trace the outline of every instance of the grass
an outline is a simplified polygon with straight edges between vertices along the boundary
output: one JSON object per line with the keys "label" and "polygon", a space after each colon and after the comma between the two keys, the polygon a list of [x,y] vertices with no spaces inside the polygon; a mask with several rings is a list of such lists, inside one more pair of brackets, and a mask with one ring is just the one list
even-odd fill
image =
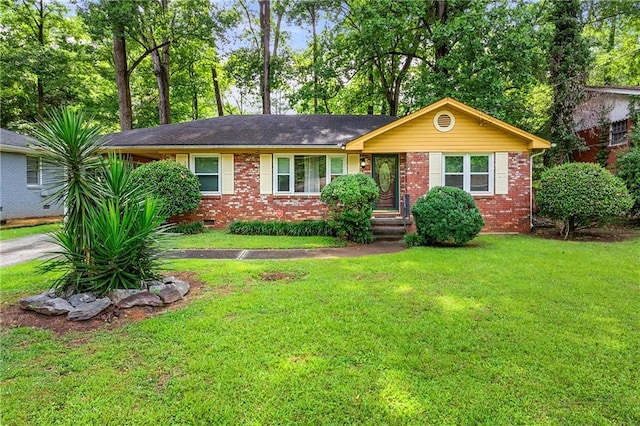
{"label": "grass", "polygon": [[33,226],[25,227],[4,229],[0,229],[0,241],[1,241],[43,233],[51,232],[55,231],[60,228],[60,224],[58,223],[56,224],[49,224]]}
{"label": "grass", "polygon": [[[166,265],[172,270],[192,271],[207,284],[186,307],[116,329],[56,337],[49,332],[25,328],[3,329],[0,396],[2,400],[1,424],[477,424],[506,425],[517,424],[570,425],[601,424],[640,424],[640,287],[640,239],[621,243],[577,243],[518,236],[484,236],[465,249],[414,248],[395,254],[348,259],[237,262],[233,261],[179,260]],[[3,300],[16,301],[22,287],[28,294],[37,280],[36,263],[2,269]]]}
{"label": "grass", "polygon": [[301,236],[296,237],[278,236],[273,236],[235,235],[219,230],[209,230],[199,234],[187,235],[177,235],[168,237],[167,242],[168,248],[177,249],[208,249],[212,248],[233,249],[265,249],[269,248],[278,249],[306,248],[305,249],[328,247],[336,247],[345,245],[341,241],[333,237],[317,236],[311,236],[307,237]]}

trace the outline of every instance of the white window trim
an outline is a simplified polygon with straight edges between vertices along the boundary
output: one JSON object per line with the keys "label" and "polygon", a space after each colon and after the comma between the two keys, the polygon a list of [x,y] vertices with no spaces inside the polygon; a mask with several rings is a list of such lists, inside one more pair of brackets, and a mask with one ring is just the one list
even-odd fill
{"label": "white window trim", "polygon": [[[201,191],[202,194],[207,195],[220,195],[222,192],[222,159],[220,154],[189,154],[190,168],[192,172],[197,176],[201,175],[212,176],[218,175],[218,191]],[[195,167],[195,162],[196,158],[218,158],[218,173],[200,173],[196,174]]]}
{"label": "white window trim", "polygon": [[[42,161],[40,157],[32,155],[28,155],[25,157],[26,171],[26,186],[30,188],[41,188],[43,179],[42,172]],[[36,183],[29,183],[28,180],[28,158],[34,158],[36,159],[38,163],[37,178],[38,182]]]}
{"label": "white window trim", "polygon": [[[343,161],[343,170],[341,175],[345,175],[348,174],[348,166],[347,161],[348,159],[346,154],[313,153],[285,153],[281,154],[273,154],[273,193],[280,195],[319,195],[320,192],[294,192],[295,182],[295,156],[326,156],[326,161],[325,163],[326,171],[327,185],[331,180],[331,158],[341,158]],[[278,158],[289,158],[289,191],[278,191]]]}
{"label": "white window trim", "polygon": [[[442,168],[441,181],[443,186],[446,186],[446,157],[463,157],[463,189],[470,194],[479,196],[494,195],[495,165],[494,153],[442,153]],[[488,174],[488,191],[470,191],[471,184],[470,159],[471,156],[488,156],[489,161]]]}

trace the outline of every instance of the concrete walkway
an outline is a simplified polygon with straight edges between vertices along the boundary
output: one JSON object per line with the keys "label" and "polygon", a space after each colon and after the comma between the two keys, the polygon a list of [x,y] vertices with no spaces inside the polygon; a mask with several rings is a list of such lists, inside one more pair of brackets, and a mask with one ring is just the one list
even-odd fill
{"label": "concrete walkway", "polygon": [[2,241],[0,241],[0,267],[9,266],[37,259],[44,259],[52,257],[49,252],[55,251],[59,248],[48,234],[38,234],[19,238]]}
{"label": "concrete walkway", "polygon": [[406,248],[403,242],[378,242],[366,245],[356,245],[347,247],[339,248],[297,249],[253,249],[249,250],[231,249],[215,249],[169,250],[161,257],[172,259],[188,258],[189,259],[214,259],[257,260],[284,259],[325,258],[356,257],[371,255],[397,252]]}
{"label": "concrete walkway", "polygon": [[[299,249],[254,249],[250,250],[234,249],[212,249],[168,250],[162,254],[162,258],[173,259],[187,258],[198,259],[256,260],[283,259],[326,258],[354,257],[397,252],[403,250],[406,246],[401,242],[378,242],[367,245],[357,245],[339,248]],[[45,259],[53,257],[50,253],[59,249],[48,234],[38,234],[4,241],[0,241],[0,267],[10,266],[37,259]]]}

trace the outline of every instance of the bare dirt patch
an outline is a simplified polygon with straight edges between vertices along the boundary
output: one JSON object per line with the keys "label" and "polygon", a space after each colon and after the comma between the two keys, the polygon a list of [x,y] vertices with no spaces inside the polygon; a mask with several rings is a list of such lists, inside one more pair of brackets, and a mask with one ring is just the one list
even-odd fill
{"label": "bare dirt patch", "polygon": [[261,281],[265,282],[282,281],[280,280],[289,281],[300,277],[304,274],[296,273],[274,272],[267,272],[260,275]]}
{"label": "bare dirt patch", "polygon": [[49,330],[60,336],[64,335],[70,332],[85,332],[100,329],[116,329],[127,323],[143,320],[163,312],[179,309],[187,305],[192,300],[198,298],[204,282],[197,280],[194,273],[186,272],[166,273],[191,284],[190,290],[181,301],[157,307],[143,306],[137,306],[127,309],[117,309],[113,305],[96,317],[86,321],[79,322],[66,320],[65,315],[52,317],[35,312],[20,309],[18,305],[3,305],[0,311],[0,323],[3,328],[30,327]]}

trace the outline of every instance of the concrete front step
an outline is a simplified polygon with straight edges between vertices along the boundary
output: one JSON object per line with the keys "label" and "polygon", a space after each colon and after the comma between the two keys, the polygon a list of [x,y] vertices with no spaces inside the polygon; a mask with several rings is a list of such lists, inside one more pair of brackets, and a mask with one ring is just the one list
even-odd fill
{"label": "concrete front step", "polygon": [[371,219],[371,230],[377,240],[387,240],[391,241],[396,240],[401,240],[405,235],[407,227],[411,225],[411,220],[395,216],[377,216]]}

